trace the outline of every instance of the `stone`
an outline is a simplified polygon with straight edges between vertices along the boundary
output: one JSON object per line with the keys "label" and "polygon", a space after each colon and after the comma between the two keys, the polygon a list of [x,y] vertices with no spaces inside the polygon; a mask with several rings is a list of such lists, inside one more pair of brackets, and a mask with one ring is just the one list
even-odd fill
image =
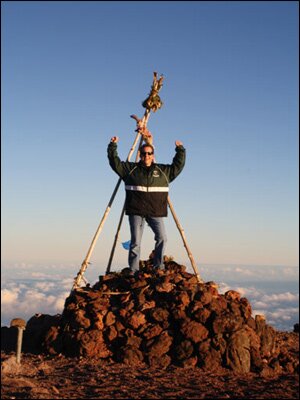
{"label": "stone", "polygon": [[226,351],[226,365],[234,371],[238,373],[246,373],[250,372],[251,363],[250,348],[250,340],[246,330],[244,329],[240,329],[231,335],[228,341],[228,345]]}
{"label": "stone", "polygon": [[191,320],[186,319],[188,320],[185,320],[180,329],[182,333],[186,338],[191,339],[194,343],[198,343],[203,340],[207,338],[209,332],[205,326],[198,322]]}
{"label": "stone", "polygon": [[168,352],[171,346],[172,342],[172,338],[167,331],[163,331],[161,334],[148,341],[147,342],[146,347],[147,345],[148,350],[147,352],[148,356],[158,356],[158,357]]}

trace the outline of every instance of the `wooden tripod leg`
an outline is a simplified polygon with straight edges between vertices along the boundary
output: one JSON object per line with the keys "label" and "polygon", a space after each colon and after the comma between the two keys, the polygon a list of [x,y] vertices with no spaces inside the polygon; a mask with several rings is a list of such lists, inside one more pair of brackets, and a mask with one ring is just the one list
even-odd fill
{"label": "wooden tripod leg", "polygon": [[121,227],[123,220],[123,219],[125,212],[125,202],[121,213],[121,214],[114,241],[110,255],[106,271],[106,275],[110,273],[111,266],[115,251],[116,245],[118,240]]}
{"label": "wooden tripod leg", "polygon": [[[102,218],[100,223],[94,236],[85,258],[81,265],[81,267],[76,277],[75,277],[72,289],[73,290],[79,287],[80,284],[83,277],[83,275],[88,266],[91,255],[94,248],[97,240],[103,227],[105,221],[109,213],[117,192],[122,181],[120,177],[111,197]],[[127,161],[129,161],[135,149],[138,140],[140,136],[140,134],[138,131],[134,141],[134,142],[129,152],[127,159]]]}
{"label": "wooden tripod leg", "polygon": [[190,249],[187,243],[185,236],[184,231],[180,224],[175,212],[174,208],[170,200],[170,198],[168,195],[168,204],[175,222],[178,229],[182,238],[184,244],[184,248],[185,247],[193,269],[198,282],[201,283],[203,283],[203,281],[200,277],[197,267]]}
{"label": "wooden tripod leg", "polygon": [[90,257],[95,246],[97,240],[103,227],[105,221],[111,209],[112,204],[115,198],[117,192],[122,181],[120,177],[111,197],[104,213],[100,223],[93,238],[90,246],[88,250],[87,254],[75,279],[74,282],[72,289],[73,290],[79,287],[81,281],[83,277],[83,275],[88,266]]}

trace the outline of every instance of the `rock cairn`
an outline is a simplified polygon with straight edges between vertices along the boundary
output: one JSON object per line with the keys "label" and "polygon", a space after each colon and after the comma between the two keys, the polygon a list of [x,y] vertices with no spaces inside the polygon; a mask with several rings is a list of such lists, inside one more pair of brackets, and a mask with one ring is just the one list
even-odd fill
{"label": "rock cairn", "polygon": [[[150,261],[144,262],[139,276],[135,276],[127,269],[99,277],[99,281],[93,287],[85,287],[72,292],[66,300],[62,315],[53,317],[37,316],[27,322],[27,333],[32,339],[36,331],[44,349],[48,353],[111,360],[132,365],[143,363],[156,368],[165,368],[172,364],[182,367],[197,367],[215,371],[219,368],[228,368],[238,373],[258,372],[267,374],[272,371],[283,372],[288,364],[291,372],[298,368],[295,360],[284,358],[276,344],[276,330],[267,324],[263,316],[252,317],[251,303],[236,291],[230,290],[223,294],[219,294],[218,287],[214,282],[198,283],[195,276],[187,272],[185,267],[173,261],[165,262],[165,271],[154,271]],[[44,325],[42,332],[34,327],[40,325],[44,317]]]}

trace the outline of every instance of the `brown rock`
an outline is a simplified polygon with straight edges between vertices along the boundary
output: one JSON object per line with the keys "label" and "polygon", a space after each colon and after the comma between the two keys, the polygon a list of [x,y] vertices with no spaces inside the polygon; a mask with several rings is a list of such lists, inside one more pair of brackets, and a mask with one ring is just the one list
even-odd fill
{"label": "brown rock", "polygon": [[99,291],[94,290],[90,290],[90,291],[86,293],[86,298],[89,303],[93,300],[98,300],[99,298]]}
{"label": "brown rock", "polygon": [[256,315],[255,318],[256,325],[257,329],[257,333],[260,338],[261,342],[260,352],[261,352],[262,357],[268,357],[276,351],[276,333],[274,329],[270,326],[266,324],[265,317],[262,315]]}
{"label": "brown rock", "polygon": [[158,324],[150,324],[142,333],[145,338],[149,340],[156,336],[160,335],[160,334],[163,330],[163,328]]}
{"label": "brown rock", "polygon": [[148,356],[154,357],[155,356],[159,357],[164,354],[168,352],[171,346],[172,342],[172,338],[167,331],[163,331],[161,334],[148,341],[147,341],[146,345],[148,349],[147,354],[148,352]]}
{"label": "brown rock", "polygon": [[62,336],[60,333],[60,327],[54,326],[52,326],[48,331],[45,336],[44,342],[43,343],[44,347],[49,354],[58,354],[62,352],[63,348],[63,343]]}
{"label": "brown rock", "polygon": [[135,347],[128,345],[123,348],[122,351],[123,354],[121,358],[122,362],[128,365],[135,366],[135,365],[139,365],[143,362],[144,356],[143,358],[143,353],[136,347]]}
{"label": "brown rock", "polygon": [[203,340],[207,338],[209,332],[208,331],[201,323],[194,321],[186,319],[182,325],[180,330],[185,337],[192,340],[194,343],[198,343]]}
{"label": "brown rock", "polygon": [[245,329],[240,329],[231,335],[228,341],[228,346],[226,350],[226,365],[236,372],[239,373],[246,373],[250,372],[251,363],[250,348],[250,341],[248,333]]}
{"label": "brown rock", "polygon": [[159,308],[150,309],[150,315],[154,321],[159,322],[167,321],[169,316],[169,313],[167,309],[157,307]]}
{"label": "brown rock", "polygon": [[242,326],[244,322],[242,318],[233,314],[229,312],[225,312],[220,315],[217,315],[213,321],[212,326],[213,331],[215,334],[226,333],[230,333],[239,330]]}
{"label": "brown rock", "polygon": [[142,280],[138,280],[131,284],[131,289],[135,289],[142,288],[146,287],[148,284],[146,279],[140,279]]}
{"label": "brown rock", "polygon": [[181,291],[176,294],[175,299],[177,306],[182,307],[184,310],[186,306],[190,304],[190,298],[187,292],[188,291]]}
{"label": "brown rock", "polygon": [[240,307],[242,316],[247,320],[250,318],[251,318],[252,310],[252,308],[248,300],[244,297],[243,296],[240,300]]}
{"label": "brown rock", "polygon": [[146,319],[145,315],[141,312],[139,311],[137,311],[131,315],[128,319],[128,324],[134,329],[136,329],[140,326],[146,323]]}
{"label": "brown rock", "polygon": [[100,319],[94,320],[93,327],[94,329],[103,330],[104,327],[103,318],[98,318]]}
{"label": "brown rock", "polygon": [[227,345],[227,343],[222,334],[218,334],[218,335],[213,336],[211,340],[211,344],[214,349],[218,351],[222,355],[225,353]]}
{"label": "brown rock", "polygon": [[220,367],[222,363],[222,360],[220,352],[213,348],[209,348],[209,350],[205,352],[199,352],[198,357],[199,361],[199,365],[206,371],[217,371]]}
{"label": "brown rock", "polygon": [[132,347],[134,347],[139,348],[141,344],[142,340],[143,339],[139,337],[134,335],[130,335],[132,336],[128,336],[127,339],[126,345]]}
{"label": "brown rock", "polygon": [[183,360],[188,358],[191,357],[194,351],[194,347],[193,343],[189,340],[183,340],[180,344],[176,346],[175,351],[175,355],[178,360]]}
{"label": "brown rock", "polygon": [[170,261],[165,267],[167,271],[171,271],[178,274],[178,275],[181,274],[185,273],[186,269],[186,267],[175,262],[176,261]]}
{"label": "brown rock", "polygon": [[[109,299],[100,297],[98,297],[99,298],[95,298],[92,302],[91,300],[88,305],[89,305],[90,309],[91,309],[96,312],[106,311],[109,307]],[[97,295],[99,296],[101,294]]]}
{"label": "brown rock", "polygon": [[105,325],[108,326],[113,325],[115,323],[116,319],[116,317],[113,312],[110,311],[106,314],[105,319]]}
{"label": "brown rock", "polygon": [[116,326],[110,325],[112,326],[108,326],[107,330],[106,328],[105,334],[107,338],[108,341],[111,342],[118,336],[118,333],[115,327]]}
{"label": "brown rock", "polygon": [[171,283],[167,278],[166,280],[162,282],[157,284],[155,287],[156,291],[159,292],[164,292],[168,293],[172,291],[175,286],[175,284]]}
{"label": "brown rock", "polygon": [[236,291],[232,290],[228,290],[230,291],[227,291],[224,295],[226,299],[227,300],[236,302],[234,301],[237,301],[238,303],[241,297],[240,293]]}
{"label": "brown rock", "polygon": [[211,347],[211,340],[212,339],[208,338],[198,344],[198,351],[201,353],[205,353],[209,352],[209,351]]}
{"label": "brown rock", "polygon": [[76,311],[75,311],[73,315],[73,317],[70,322],[70,326],[74,329],[88,328],[91,326],[91,322],[89,318],[86,315],[86,313],[84,309],[80,309]]}
{"label": "brown rock", "polygon": [[118,333],[119,334],[125,330],[125,328],[123,324],[118,320],[117,320],[114,326],[115,326],[116,329]]}
{"label": "brown rock", "polygon": [[149,309],[154,308],[156,305],[155,301],[151,300],[150,301],[146,301],[142,304],[140,305],[139,310],[142,311]]}
{"label": "brown rock", "polygon": [[180,365],[184,368],[193,368],[197,365],[198,361],[198,357],[196,356],[194,356],[189,358],[183,359],[180,363]]}
{"label": "brown rock", "polygon": [[35,332],[44,333],[52,326],[59,326],[61,322],[62,318],[59,314],[52,316],[45,314],[36,314],[32,317],[31,317],[27,323],[26,329],[24,333],[26,332],[32,334]]}
{"label": "brown rock", "polygon": [[181,321],[186,319],[186,314],[184,310],[180,308],[178,308],[174,306],[172,306],[171,309],[171,314],[175,321]]}
{"label": "brown rock", "polygon": [[246,320],[246,324],[252,329],[255,331],[256,331],[256,323],[253,317],[251,317]]}
{"label": "brown rock", "polygon": [[193,319],[203,324],[205,324],[208,319],[210,316],[211,315],[211,311],[210,310],[206,308],[201,308],[203,309],[197,309],[192,315]]}
{"label": "brown rock", "polygon": [[111,351],[109,350],[104,342],[103,333],[98,330],[92,330],[85,332],[81,335],[80,339],[79,350],[79,354],[88,357],[93,357],[106,358],[112,355]]}
{"label": "brown rock", "polygon": [[195,294],[195,299],[200,301],[203,305],[207,305],[208,304],[212,301],[213,297],[213,294],[208,290],[204,289]]}
{"label": "brown rock", "polygon": [[213,297],[211,301],[207,307],[212,311],[213,311],[217,314],[221,314],[222,313],[227,309],[228,303],[224,296],[222,295],[218,295],[217,297]]}

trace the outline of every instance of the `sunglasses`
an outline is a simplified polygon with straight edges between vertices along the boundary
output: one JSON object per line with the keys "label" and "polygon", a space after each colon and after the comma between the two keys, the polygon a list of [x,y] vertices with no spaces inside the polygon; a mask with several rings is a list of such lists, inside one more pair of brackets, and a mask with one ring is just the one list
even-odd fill
{"label": "sunglasses", "polygon": [[143,152],[142,151],[141,156],[150,155],[148,156],[153,155],[153,152]]}

